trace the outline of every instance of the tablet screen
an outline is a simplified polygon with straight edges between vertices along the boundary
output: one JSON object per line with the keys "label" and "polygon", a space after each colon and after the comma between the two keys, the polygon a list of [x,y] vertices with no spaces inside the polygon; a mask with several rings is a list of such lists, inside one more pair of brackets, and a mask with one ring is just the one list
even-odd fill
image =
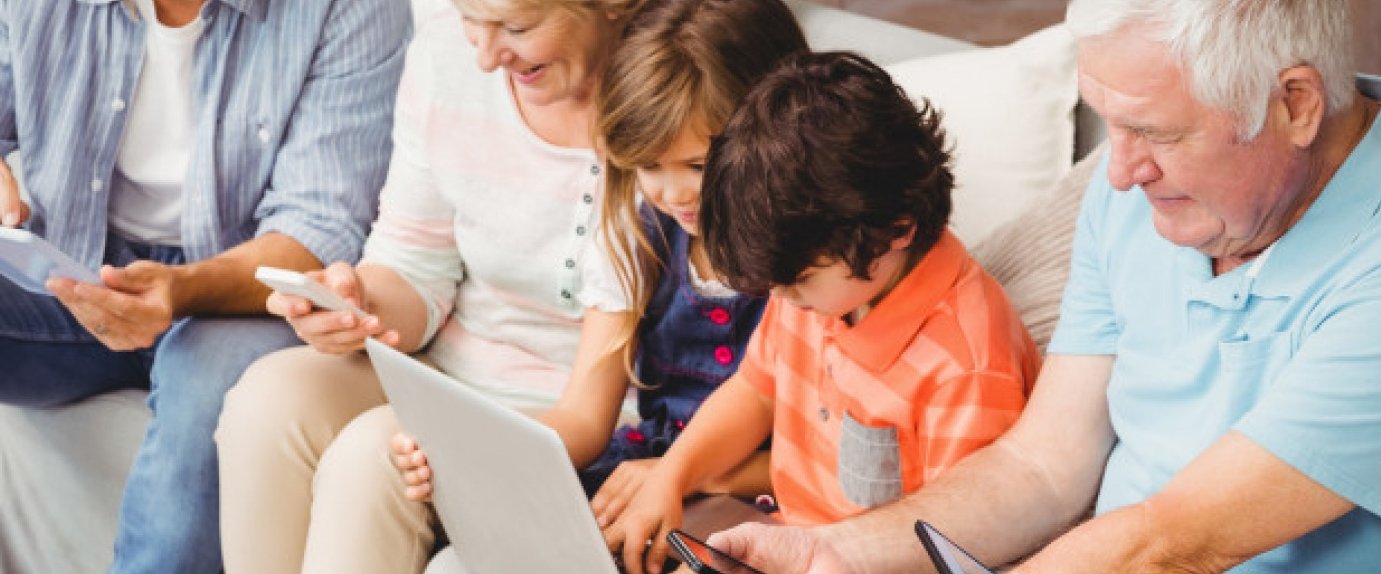
{"label": "tablet screen", "polygon": [[51,244],[26,230],[0,227],[0,273],[25,290],[38,294],[49,294],[44,284],[51,277],[63,277],[82,282],[100,284],[99,276],[76,261],[64,254]]}

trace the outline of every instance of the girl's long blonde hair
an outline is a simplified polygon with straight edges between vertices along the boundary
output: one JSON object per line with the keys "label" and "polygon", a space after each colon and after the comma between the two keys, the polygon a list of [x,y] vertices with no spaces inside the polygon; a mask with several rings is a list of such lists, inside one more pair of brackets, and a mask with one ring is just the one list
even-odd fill
{"label": "girl's long blonde hair", "polygon": [[633,310],[612,343],[609,352],[620,352],[626,372],[635,385],[643,386],[634,371],[635,339],[646,308],[668,262],[660,260],[638,214],[636,168],[655,163],[684,129],[700,129],[707,135],[718,133],[757,78],[769,72],[783,57],[808,49],[804,36],[789,9],[779,0],[651,0],[633,17],[606,68],[597,99],[599,141],[606,155],[606,185],[600,224],[603,247],[611,254],[618,280]]}

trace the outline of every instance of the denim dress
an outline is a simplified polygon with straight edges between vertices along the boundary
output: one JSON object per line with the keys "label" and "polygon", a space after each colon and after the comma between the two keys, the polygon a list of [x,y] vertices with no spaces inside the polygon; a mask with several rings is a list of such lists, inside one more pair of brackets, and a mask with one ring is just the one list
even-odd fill
{"label": "denim dress", "polygon": [[622,461],[662,456],[709,394],[735,372],[749,340],[761,317],[767,301],[765,296],[736,295],[725,297],[704,296],[696,291],[689,275],[690,236],[670,217],[657,213],[645,219],[645,230],[661,261],[667,262],[639,328],[639,341],[635,370],[646,387],[638,390],[639,425],[618,428],[602,456],[581,472],[580,477],[588,495],[592,496]]}

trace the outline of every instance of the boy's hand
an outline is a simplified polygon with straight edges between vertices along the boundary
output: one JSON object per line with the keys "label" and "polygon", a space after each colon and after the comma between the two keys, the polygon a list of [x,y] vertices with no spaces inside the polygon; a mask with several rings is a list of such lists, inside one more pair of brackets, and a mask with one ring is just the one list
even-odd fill
{"label": "boy's hand", "polygon": [[[375,336],[382,342],[391,346],[397,346],[399,335],[395,330],[385,330],[377,316],[371,315],[362,320],[350,312],[315,309],[311,301],[305,298],[274,291],[266,300],[266,308],[270,313],[284,317],[292,326],[299,337],[318,351],[331,354],[343,354],[363,349],[365,338]],[[356,306],[364,309],[365,294],[363,285],[353,267],[343,262],[336,262],[323,270],[306,272],[307,277],[322,284]]]}
{"label": "boy's hand", "polygon": [[660,459],[656,458],[627,460],[620,463],[591,500],[591,507],[601,528],[607,527],[618,519]]}
{"label": "boy's hand", "polygon": [[622,550],[623,564],[627,574],[659,574],[668,552],[667,533],[682,523],[682,492],[665,473],[653,473],[645,481],[625,510],[613,524],[603,529],[606,542],[612,553]]}
{"label": "boy's hand", "polygon": [[432,491],[432,473],[424,452],[419,449],[415,439],[405,433],[397,433],[391,441],[392,459],[394,464],[399,470],[406,485],[405,492],[406,497],[410,500],[429,503]]}

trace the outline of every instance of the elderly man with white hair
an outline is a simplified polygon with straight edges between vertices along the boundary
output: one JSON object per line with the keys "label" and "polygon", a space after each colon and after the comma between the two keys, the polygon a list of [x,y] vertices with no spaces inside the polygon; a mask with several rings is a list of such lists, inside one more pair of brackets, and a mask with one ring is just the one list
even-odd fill
{"label": "elderly man with white hair", "polygon": [[[841,524],[810,530],[750,525],[709,540],[769,572],[916,572],[928,562],[910,527],[921,517],[988,563],[1014,563],[1022,574],[1137,572],[1381,572],[1381,311],[1381,128],[1376,125],[1381,80],[1353,77],[1347,3],[1340,0],[1073,0],[1067,22],[1078,39],[1081,92],[1107,122],[1112,148],[1085,196],[1059,325],[1028,409],[1012,431],[912,496]],[[1096,500],[1096,516],[1076,526]]]}

